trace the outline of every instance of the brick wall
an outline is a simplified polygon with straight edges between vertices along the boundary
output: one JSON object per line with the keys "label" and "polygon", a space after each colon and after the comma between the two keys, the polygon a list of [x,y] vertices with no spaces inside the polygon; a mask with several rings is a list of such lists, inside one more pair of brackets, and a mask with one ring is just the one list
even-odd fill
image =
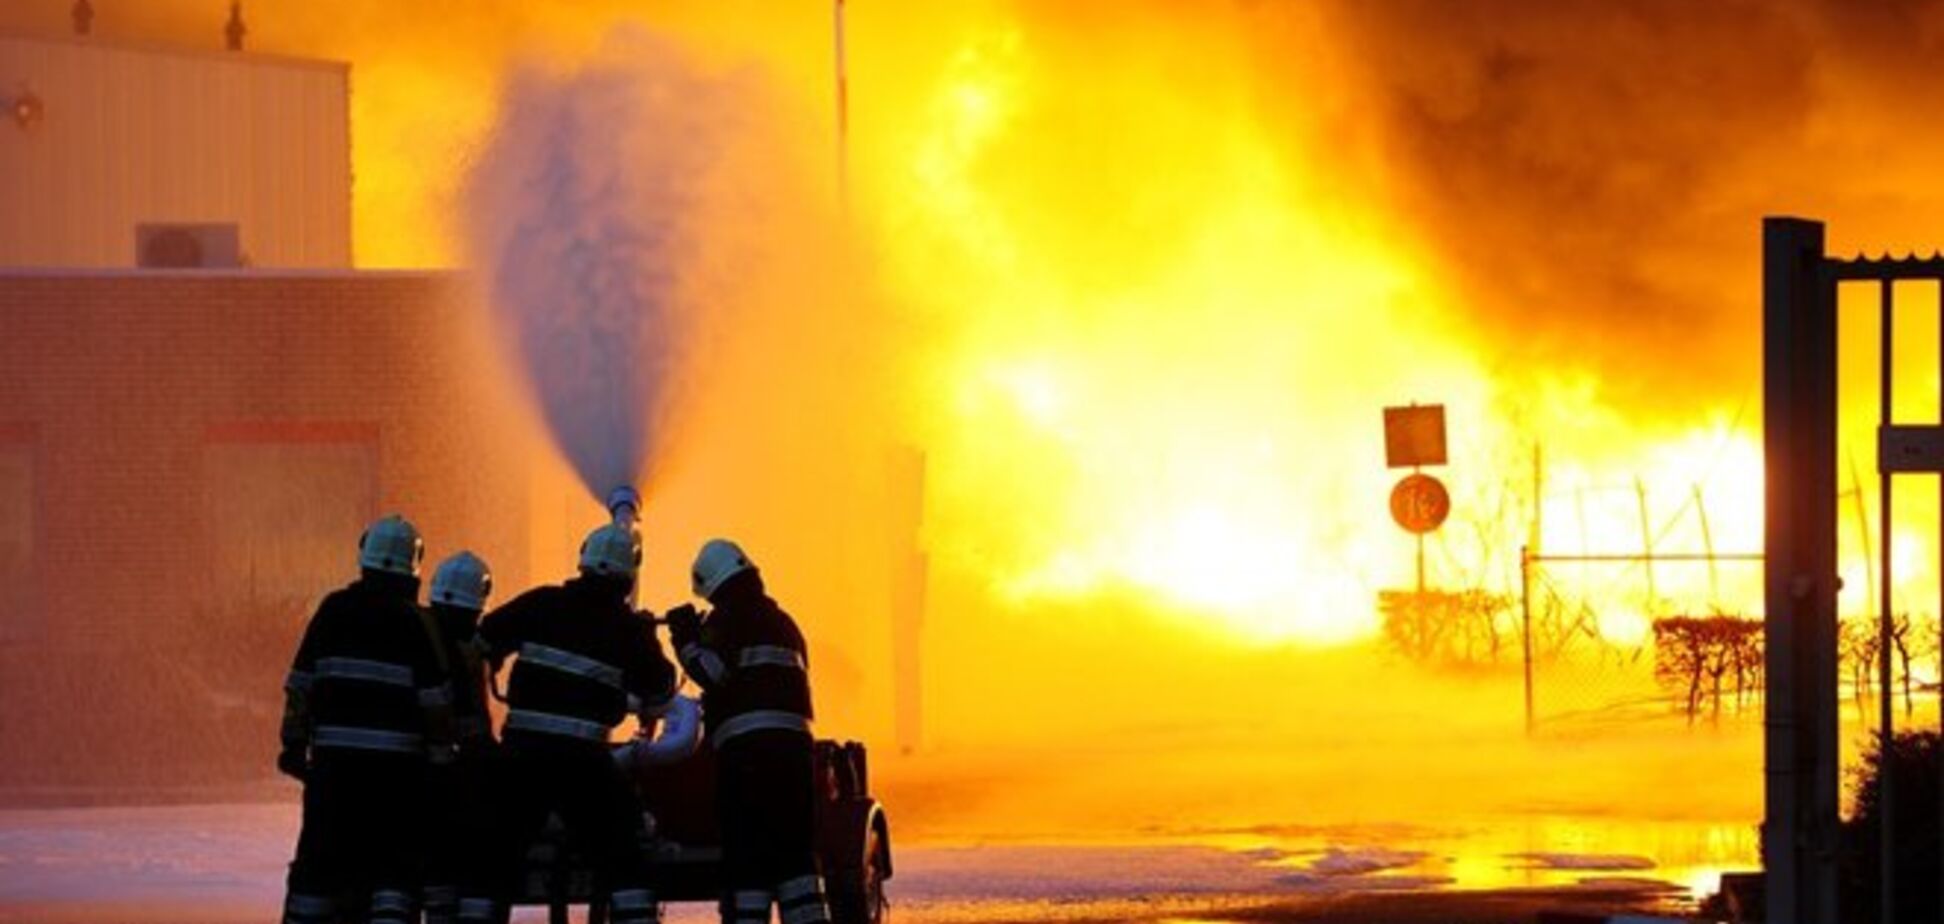
{"label": "brick wall", "polygon": [[[373,447],[375,509],[404,512],[425,531],[432,556],[469,546],[495,563],[502,587],[524,586],[528,557],[529,458],[481,371],[474,315],[458,278],[437,273],[176,273],[0,271],[0,431],[33,452],[40,611],[18,621],[27,631],[0,634],[0,786],[44,790],[200,783],[259,774],[273,747],[278,680],[303,613],[231,613],[241,577],[213,569],[212,508],[211,446],[246,442],[348,441]],[[341,554],[348,579],[356,536],[346,536]]]}

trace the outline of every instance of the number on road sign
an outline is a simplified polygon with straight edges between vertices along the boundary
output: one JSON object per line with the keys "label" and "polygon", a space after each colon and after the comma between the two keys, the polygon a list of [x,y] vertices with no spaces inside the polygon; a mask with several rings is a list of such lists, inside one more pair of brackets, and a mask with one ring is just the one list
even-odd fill
{"label": "number on road sign", "polygon": [[1423,534],[1436,530],[1447,518],[1450,512],[1450,500],[1447,490],[1439,480],[1429,475],[1414,473],[1400,480],[1391,492],[1390,505],[1393,518],[1404,529],[1415,534]]}

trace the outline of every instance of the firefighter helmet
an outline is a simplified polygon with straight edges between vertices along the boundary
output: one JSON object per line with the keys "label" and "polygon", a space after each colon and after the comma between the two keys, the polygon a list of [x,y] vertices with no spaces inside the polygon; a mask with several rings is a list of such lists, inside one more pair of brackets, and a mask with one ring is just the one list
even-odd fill
{"label": "firefighter helmet", "polygon": [[359,541],[359,563],[361,568],[414,577],[419,575],[424,548],[420,534],[412,524],[395,513],[377,521],[366,529]]}
{"label": "firefighter helmet", "polygon": [[723,539],[713,539],[704,544],[697,557],[692,570],[692,587],[695,595],[708,600],[726,580],[735,575],[753,569],[754,565],[740,547],[733,542]]}
{"label": "firefighter helmet", "polygon": [[486,562],[469,551],[460,551],[441,562],[434,572],[430,593],[432,602],[474,611],[483,610],[492,589],[492,575]]}
{"label": "firefighter helmet", "polygon": [[642,546],[639,536],[634,530],[616,523],[608,523],[596,529],[587,536],[580,549],[579,566],[582,572],[601,576],[634,578],[642,558]]}

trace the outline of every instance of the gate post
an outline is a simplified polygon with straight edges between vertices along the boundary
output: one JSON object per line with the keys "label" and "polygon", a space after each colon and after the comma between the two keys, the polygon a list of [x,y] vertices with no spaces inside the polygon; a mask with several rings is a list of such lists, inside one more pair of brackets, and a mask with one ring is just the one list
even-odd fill
{"label": "gate post", "polygon": [[1836,843],[1839,807],[1836,621],[1836,322],[1834,277],[1824,272],[1824,233],[1820,222],[1770,216],[1763,224],[1765,535],[1765,821],[1761,832],[1769,924],[1837,924]]}

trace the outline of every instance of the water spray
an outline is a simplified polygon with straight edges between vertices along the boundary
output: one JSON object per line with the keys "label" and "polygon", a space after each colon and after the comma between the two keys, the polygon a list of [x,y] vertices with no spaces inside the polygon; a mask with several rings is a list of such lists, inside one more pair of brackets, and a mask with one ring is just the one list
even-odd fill
{"label": "water spray", "polygon": [[513,358],[525,373],[550,434],[593,499],[604,502],[616,525],[636,528],[643,509],[637,484],[652,482],[670,431],[684,364],[700,350],[694,327],[707,303],[699,294],[721,284],[705,271],[714,247],[708,220],[726,146],[739,138],[742,83],[717,79],[675,44],[637,30],[622,30],[595,56],[568,71],[538,66],[515,69],[504,88],[499,124],[478,152],[465,193],[468,261],[477,268]]}

